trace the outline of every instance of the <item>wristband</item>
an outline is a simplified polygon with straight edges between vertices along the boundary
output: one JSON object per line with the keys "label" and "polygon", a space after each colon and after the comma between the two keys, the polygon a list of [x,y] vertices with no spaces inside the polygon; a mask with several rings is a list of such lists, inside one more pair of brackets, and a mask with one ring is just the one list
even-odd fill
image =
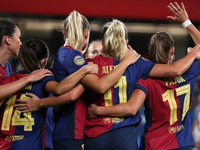
{"label": "wristband", "polygon": [[187,20],[181,24],[184,28],[186,28],[191,24],[192,24],[190,20]]}

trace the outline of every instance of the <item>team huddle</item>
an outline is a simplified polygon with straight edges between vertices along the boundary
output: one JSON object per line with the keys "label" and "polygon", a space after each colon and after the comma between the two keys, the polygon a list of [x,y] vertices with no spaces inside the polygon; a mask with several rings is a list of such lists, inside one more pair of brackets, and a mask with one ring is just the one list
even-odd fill
{"label": "team huddle", "polygon": [[[63,34],[65,41],[64,45],[59,49],[51,61],[51,70],[45,69],[50,53],[47,45],[44,41],[37,39],[31,39],[22,44],[20,40],[21,33],[19,28],[14,23],[4,20],[0,20],[0,97],[0,150],[7,150],[91,150],[170,150],[174,149],[179,150],[191,150],[195,142],[193,137],[189,111],[194,91],[195,83],[195,79],[199,74],[200,44],[200,33],[196,27],[192,24],[185,9],[184,4],[171,3],[167,6],[174,16],[168,16],[168,18],[178,22],[186,29],[197,46],[188,48],[188,52],[185,57],[173,63],[172,62],[175,51],[174,45],[174,41],[171,35],[165,31],[159,31],[152,36],[149,42],[149,47],[148,60],[140,56],[128,43],[128,31],[124,23],[116,19],[105,24],[102,29],[102,39],[99,41],[94,41],[88,46],[90,34],[90,25],[86,17],[75,11],[71,12],[63,24]],[[141,117],[138,110],[144,104],[145,110],[145,121],[144,130],[139,147],[137,141],[137,133],[136,128],[141,122]],[[17,73],[13,73],[11,65],[6,61],[14,56],[18,57],[21,70]],[[91,51],[92,47],[99,50],[94,51],[85,55],[85,50]]]}

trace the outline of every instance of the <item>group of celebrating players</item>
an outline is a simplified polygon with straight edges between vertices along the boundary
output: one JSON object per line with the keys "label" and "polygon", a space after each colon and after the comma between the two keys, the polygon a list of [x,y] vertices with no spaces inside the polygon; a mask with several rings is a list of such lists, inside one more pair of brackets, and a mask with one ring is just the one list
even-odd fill
{"label": "group of celebrating players", "polygon": [[[40,150],[44,149],[65,150],[79,150],[81,149],[90,150],[168,150],[174,149],[181,150],[191,150],[194,143],[190,118],[188,113],[192,99],[195,83],[195,79],[199,74],[200,44],[200,33],[197,29],[191,22],[185,9],[184,4],[171,3],[167,6],[174,16],[168,16],[168,18],[178,22],[186,29],[196,44],[195,48],[188,48],[188,52],[185,57],[173,63],[172,62],[175,51],[174,46],[174,41],[171,35],[164,31],[159,31],[152,36],[149,43],[149,49],[148,60],[141,57],[128,43],[128,32],[124,23],[116,19],[105,24],[102,29],[102,47],[101,54],[92,59],[85,60],[82,51],[86,49],[89,41],[90,33],[90,25],[86,17],[75,11],[71,12],[64,22],[64,27],[63,34],[65,41],[64,45],[58,50],[52,61],[51,71],[45,68],[49,55],[49,50],[47,44],[41,40],[37,39],[32,39],[22,44],[20,40],[21,35],[20,30],[14,23],[3,20],[0,21],[0,37],[1,41],[0,48],[0,101],[1,105],[0,110],[0,150]],[[144,132],[141,139],[140,147],[138,148],[136,127],[141,123],[141,117],[138,111],[144,102],[146,122],[144,128]],[[20,61],[22,70],[18,74],[12,73],[12,69],[7,62],[7,60],[17,55]],[[50,138],[44,136],[45,126],[53,127],[53,133],[48,135],[53,137],[51,148],[44,144],[45,139]],[[45,123],[47,110],[48,107],[54,107],[54,124]]]}

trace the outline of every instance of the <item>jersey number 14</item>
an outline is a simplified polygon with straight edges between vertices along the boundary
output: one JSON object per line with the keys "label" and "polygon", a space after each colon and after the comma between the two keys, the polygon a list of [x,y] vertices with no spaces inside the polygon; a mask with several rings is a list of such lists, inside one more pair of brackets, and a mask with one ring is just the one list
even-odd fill
{"label": "jersey number 14", "polygon": [[[24,113],[23,112],[23,116],[21,119],[20,115],[21,113],[20,111],[15,109],[14,114],[13,113],[13,108],[15,103],[16,97],[16,95],[11,95],[13,96],[10,96],[6,103],[7,106],[6,106],[2,122],[1,130],[8,131],[10,130],[10,125],[15,126],[24,126],[24,131],[32,131],[32,127],[34,124],[34,118],[32,118],[31,113],[32,112]],[[24,94],[22,94],[20,98],[21,99],[29,99],[29,97],[28,97]],[[12,118],[12,113],[13,115],[13,117]]]}

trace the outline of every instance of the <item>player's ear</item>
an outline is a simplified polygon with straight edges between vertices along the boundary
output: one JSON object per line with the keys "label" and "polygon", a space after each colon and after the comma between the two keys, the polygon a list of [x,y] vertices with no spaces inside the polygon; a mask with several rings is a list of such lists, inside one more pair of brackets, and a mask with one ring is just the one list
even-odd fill
{"label": "player's ear", "polygon": [[173,46],[171,51],[171,55],[174,55],[175,51],[174,46]]}
{"label": "player's ear", "polygon": [[90,34],[90,30],[85,30],[84,33],[84,38],[88,38]]}
{"label": "player's ear", "polygon": [[45,67],[47,63],[47,59],[46,58],[42,59],[39,63],[40,64],[38,64],[40,69],[44,69],[44,67]]}
{"label": "player's ear", "polygon": [[9,36],[5,36],[5,38],[4,39],[6,44],[10,45],[11,43],[11,37]]}

